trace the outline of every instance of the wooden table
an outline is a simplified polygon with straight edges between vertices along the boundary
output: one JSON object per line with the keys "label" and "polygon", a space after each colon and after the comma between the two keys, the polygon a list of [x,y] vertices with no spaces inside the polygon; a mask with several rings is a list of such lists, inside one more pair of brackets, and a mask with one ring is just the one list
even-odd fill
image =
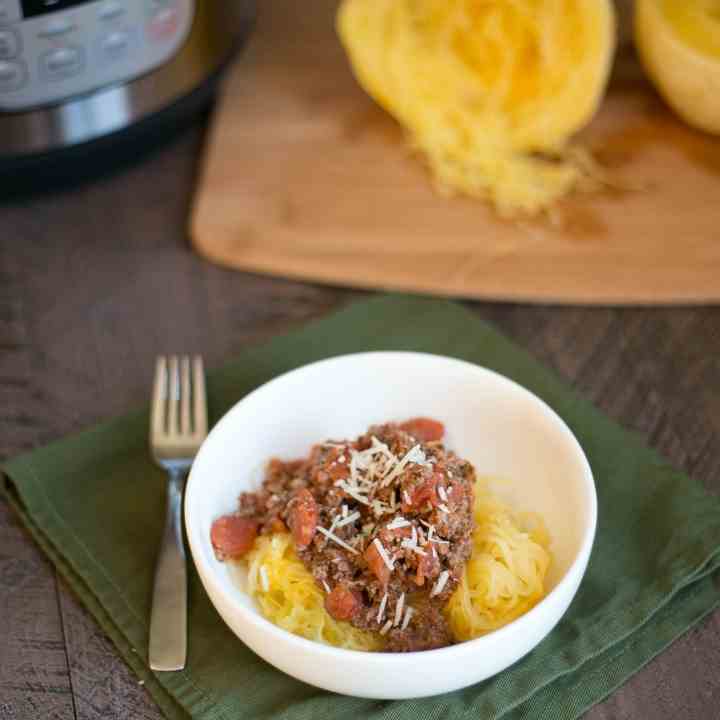
{"label": "wooden table", "polygon": [[[72,190],[0,205],[0,454],[6,458],[132,408],[147,399],[154,355],[171,351],[202,352],[213,368],[250,345],[344,305],[362,293],[237,273],[209,265],[189,251],[185,224],[204,135],[204,119],[193,128],[132,168]],[[568,380],[612,417],[638,432],[679,467],[703,481],[710,491],[720,492],[720,308],[632,309],[591,309],[471,303],[476,314],[491,321]],[[0,503],[0,720],[161,718],[158,709],[4,504]],[[586,717],[685,720],[717,718],[720,705],[720,613],[716,613],[676,643]]]}

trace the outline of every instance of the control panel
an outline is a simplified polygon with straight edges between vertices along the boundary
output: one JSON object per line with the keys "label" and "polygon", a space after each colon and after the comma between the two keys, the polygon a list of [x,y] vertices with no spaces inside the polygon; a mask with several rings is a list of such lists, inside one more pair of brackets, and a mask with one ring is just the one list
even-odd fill
{"label": "control panel", "polygon": [[0,111],[15,112],[55,103],[107,86],[126,82],[156,68],[169,60],[181,47],[189,34],[194,15],[194,0],[0,0]]}

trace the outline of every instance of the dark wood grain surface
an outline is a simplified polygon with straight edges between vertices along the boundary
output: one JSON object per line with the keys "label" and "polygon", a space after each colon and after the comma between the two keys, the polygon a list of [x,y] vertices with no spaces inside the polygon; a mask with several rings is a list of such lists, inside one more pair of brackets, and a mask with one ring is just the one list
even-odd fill
{"label": "dark wood grain surface", "polygon": [[[354,292],[232,272],[212,266],[190,252],[186,234],[186,220],[204,136],[203,120],[176,140],[130,168],[81,187],[0,204],[0,455],[9,457],[136,406],[147,398],[154,355],[171,351],[203,352],[210,367],[219,365],[249,345],[339,307],[360,296]],[[479,316],[489,319],[559,373],[612,417],[641,433],[649,443],[715,493],[720,492],[720,308],[647,309],[590,309],[512,305],[470,304]],[[0,720],[161,718],[158,709],[7,508],[0,501]],[[592,719],[702,720],[718,717],[720,705],[720,613],[716,613],[662,654],[586,717]]]}

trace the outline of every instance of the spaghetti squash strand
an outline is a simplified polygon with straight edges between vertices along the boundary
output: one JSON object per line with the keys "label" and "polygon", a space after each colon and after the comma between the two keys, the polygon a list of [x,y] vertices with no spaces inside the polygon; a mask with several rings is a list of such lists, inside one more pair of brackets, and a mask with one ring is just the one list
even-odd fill
{"label": "spaghetti squash strand", "polygon": [[371,651],[382,649],[383,644],[381,636],[357,629],[348,623],[335,620],[326,612],[324,605],[324,594],[298,556],[290,535],[286,533],[261,536],[256,540],[254,548],[244,557],[247,567],[249,594],[253,597],[264,617],[285,630],[311,640],[347,649]]}
{"label": "spaghetti squash strand", "polygon": [[504,503],[492,495],[486,484],[478,480],[475,499],[475,515],[476,527],[472,537],[473,547],[472,555],[465,568],[460,584],[446,606],[445,613],[457,641],[469,640],[506,625],[536,605],[545,595],[545,577],[551,561],[549,550],[549,537],[540,518],[535,515],[515,513]]}

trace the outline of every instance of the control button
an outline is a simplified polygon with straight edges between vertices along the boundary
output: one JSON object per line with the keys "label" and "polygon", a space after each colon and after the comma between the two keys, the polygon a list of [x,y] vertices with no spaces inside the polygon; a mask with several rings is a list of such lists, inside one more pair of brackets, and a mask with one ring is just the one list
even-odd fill
{"label": "control button", "polygon": [[98,11],[98,17],[104,21],[110,21],[123,16],[126,12],[126,8],[120,3],[115,0],[109,0],[106,2],[102,3]]}
{"label": "control button", "polygon": [[168,39],[175,35],[179,27],[179,13],[177,9],[173,7],[160,7],[153,13],[148,26],[148,31],[152,39],[159,41]]}
{"label": "control button", "polygon": [[45,23],[38,33],[38,36],[44,38],[52,38],[64,35],[75,30],[75,26],[71,19],[66,17],[56,17]]}
{"label": "control button", "polygon": [[131,38],[129,33],[124,30],[117,30],[109,33],[102,38],[100,45],[102,56],[107,60],[113,61],[122,59],[126,56],[131,43]]}
{"label": "control button", "polygon": [[70,46],[56,48],[45,53],[41,58],[41,70],[44,77],[50,80],[60,80],[77,74],[82,71],[84,58],[82,49],[78,47]]}
{"label": "control button", "polygon": [[5,60],[14,58],[18,56],[20,52],[20,39],[18,34],[12,29],[0,29],[0,60]]}
{"label": "control button", "polygon": [[0,61],[0,92],[8,92],[20,89],[25,83],[27,79],[27,74],[25,66],[22,62],[16,62]]}
{"label": "control button", "polygon": [[21,20],[20,0],[0,0],[0,24],[15,22]]}

